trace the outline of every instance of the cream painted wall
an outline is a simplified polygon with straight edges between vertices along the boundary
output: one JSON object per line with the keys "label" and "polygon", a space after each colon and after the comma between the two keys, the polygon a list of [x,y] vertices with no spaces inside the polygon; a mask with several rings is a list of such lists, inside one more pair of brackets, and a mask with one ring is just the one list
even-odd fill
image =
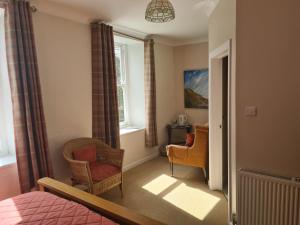
{"label": "cream painted wall", "polygon": [[[64,179],[69,176],[70,171],[62,156],[62,146],[68,139],[84,136],[91,136],[92,121],[91,82],[91,63],[90,34],[89,25],[82,24],[42,13],[36,13],[34,16],[34,24],[38,58],[43,99],[49,142],[54,168],[55,176],[59,179]],[[157,115],[159,143],[166,143],[167,136],[165,126],[176,117],[176,101],[174,101],[174,93],[169,90],[175,90],[174,71],[174,63],[173,48],[160,44],[155,44],[157,99]],[[158,155],[158,148],[145,148],[144,141],[144,130],[121,136],[121,147],[125,149],[125,168],[129,168],[140,162]]]}
{"label": "cream painted wall", "polygon": [[68,166],[62,156],[62,146],[64,142],[73,138],[84,136],[91,136],[92,132],[91,89],[91,54],[89,26],[41,13],[38,12],[34,14],[34,25],[41,84],[48,135],[55,176],[58,178],[65,178],[69,173]]}
{"label": "cream painted wall", "polygon": [[196,44],[180,46],[174,48],[174,59],[176,87],[176,93],[175,91],[177,102],[177,109],[179,113],[184,113],[188,115],[189,121],[193,124],[204,124],[208,122],[208,109],[185,109],[184,106],[184,75],[183,77],[184,70],[201,69],[208,68],[208,43],[199,43],[201,44]]}
{"label": "cream painted wall", "polygon": [[125,149],[124,164],[124,169],[127,170],[132,168],[150,159],[154,158],[158,156],[158,149],[157,147],[151,148],[146,148],[145,145],[145,130],[143,129],[144,130],[139,130],[134,132],[121,135],[121,148]]}
{"label": "cream painted wall", "polygon": [[[237,1],[237,116],[237,167],[281,176],[294,177],[300,177],[300,130],[300,106],[299,101],[300,91],[299,87],[300,81],[299,70],[300,48],[300,28],[299,24],[300,16],[299,12],[300,6],[300,1],[289,0],[284,2],[279,0],[251,1]],[[244,108],[249,105],[258,107],[258,117],[244,117]],[[255,12],[255,16],[251,13]]]}
{"label": "cream painted wall", "polygon": [[156,88],[157,110],[157,120],[158,138],[159,144],[167,144],[167,138],[166,125],[176,119],[178,114],[177,109],[177,101],[175,93],[176,93],[176,82],[174,78],[174,51],[173,47],[167,46],[162,44],[156,43],[155,46],[155,55],[156,77]]}
{"label": "cream painted wall", "polygon": [[[209,19],[209,52],[211,52],[222,45],[229,40],[231,40],[231,103],[231,107],[230,105],[231,113],[231,171],[232,171],[231,175],[232,183],[231,181],[232,195],[232,205],[231,207],[232,213],[236,213],[236,198],[237,194],[236,189],[236,0],[220,0],[218,5],[212,14]],[[215,79],[213,76],[211,79]]]}
{"label": "cream painted wall", "polygon": [[236,20],[236,0],[220,0],[218,5],[215,9],[211,15],[209,19],[209,51],[211,51],[218,47],[228,40],[233,38],[235,37],[236,27],[235,28]]}

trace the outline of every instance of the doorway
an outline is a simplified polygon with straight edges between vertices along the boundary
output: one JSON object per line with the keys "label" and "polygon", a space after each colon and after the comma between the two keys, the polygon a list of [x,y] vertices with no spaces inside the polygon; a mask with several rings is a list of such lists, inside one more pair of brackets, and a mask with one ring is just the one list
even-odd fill
{"label": "doorway", "polygon": [[233,193],[232,189],[233,169],[232,158],[235,154],[235,150],[232,144],[235,140],[234,118],[235,114],[232,114],[235,106],[235,104],[233,96],[235,96],[232,86],[234,85],[231,72],[231,39],[219,47],[209,53],[209,59],[209,107],[209,172],[210,176],[209,181],[209,189],[223,191],[228,200],[228,207],[229,221],[232,221],[232,215]]}
{"label": "doorway", "polygon": [[228,148],[228,141],[229,137],[228,130],[228,90],[229,92],[228,85],[228,65],[229,61],[228,60],[228,56],[226,56],[222,58],[222,154],[222,174],[223,178],[222,183],[222,190],[228,200],[228,178],[229,178],[228,174],[229,170],[228,165],[229,167],[228,161],[229,157],[228,156],[229,153]]}

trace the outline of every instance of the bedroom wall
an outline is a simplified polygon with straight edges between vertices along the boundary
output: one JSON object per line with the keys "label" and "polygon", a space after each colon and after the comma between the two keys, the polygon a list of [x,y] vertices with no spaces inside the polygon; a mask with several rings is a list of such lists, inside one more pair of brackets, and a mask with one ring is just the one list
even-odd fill
{"label": "bedroom wall", "polygon": [[159,144],[167,144],[167,136],[166,125],[176,119],[178,114],[177,105],[177,101],[175,93],[176,93],[176,82],[174,78],[174,49],[173,47],[158,43],[156,43],[154,48],[155,50],[155,55],[156,77],[156,90],[157,112],[157,120],[158,138]]}
{"label": "bedroom wall", "polygon": [[220,0],[219,3],[212,13],[209,18],[209,51],[211,51],[223,44],[226,41],[235,37],[236,29],[236,0]]}
{"label": "bedroom wall", "polygon": [[68,140],[78,137],[90,137],[92,132],[91,87],[91,54],[89,26],[42,13],[36,12],[33,17],[35,36],[43,100],[49,143],[54,169],[55,176],[60,178],[68,176],[69,170],[68,166],[62,156],[62,145]]}
{"label": "bedroom wall", "polygon": [[[211,16],[209,26],[209,39],[210,51],[232,37],[234,58],[237,62],[233,66],[236,72],[236,167],[279,176],[294,177],[299,177],[300,165],[298,161],[300,157],[299,148],[300,144],[299,137],[299,130],[300,122],[299,115],[300,105],[296,104],[300,95],[299,85],[300,81],[298,63],[300,55],[299,44],[300,33],[298,28],[300,1],[289,0],[284,4],[279,0],[274,1],[268,0],[263,2],[258,0],[248,1],[221,0],[219,5]],[[257,106],[258,113],[256,117],[245,117],[245,110],[246,106]],[[236,9],[236,19],[233,17]],[[255,17],[251,16],[255,10]]]}
{"label": "bedroom wall", "polygon": [[[299,133],[300,119],[299,115],[300,107],[299,101],[300,91],[299,87],[300,81],[299,71],[300,45],[299,12],[300,2],[292,0],[285,1],[283,5],[281,0],[267,0],[263,1],[254,0],[250,1],[237,1],[237,119],[237,168],[244,168],[275,175],[291,177],[299,177],[300,165],[300,144]],[[245,106],[257,106],[258,112],[257,117],[244,117]],[[249,15],[255,10],[255,17]]]}
{"label": "bedroom wall", "polygon": [[[92,130],[91,73],[91,63],[90,34],[89,25],[80,23],[54,16],[49,15],[41,12],[36,12],[33,17],[41,84],[48,135],[55,176],[60,179],[64,179],[69,176],[69,168],[62,156],[62,146],[67,140],[78,137],[85,136],[91,136]],[[173,90],[175,86],[173,65],[174,61],[173,54],[173,48],[160,44],[155,44],[157,97],[157,115],[159,143],[166,143],[166,124],[177,116],[176,107],[173,95],[167,90]],[[126,150],[125,157],[125,168],[130,168],[135,165],[158,155],[158,147],[152,148],[145,148],[144,143],[144,130],[139,131],[121,136],[121,147]]]}
{"label": "bedroom wall", "polygon": [[179,113],[187,113],[189,120],[192,124],[196,124],[200,125],[208,122],[208,109],[184,109],[184,82],[183,78],[184,78],[183,74],[185,70],[202,69],[208,68],[208,43],[201,43],[199,44],[195,44],[180,46],[174,48],[174,59],[176,86],[176,93],[175,91],[177,102],[177,108]]}

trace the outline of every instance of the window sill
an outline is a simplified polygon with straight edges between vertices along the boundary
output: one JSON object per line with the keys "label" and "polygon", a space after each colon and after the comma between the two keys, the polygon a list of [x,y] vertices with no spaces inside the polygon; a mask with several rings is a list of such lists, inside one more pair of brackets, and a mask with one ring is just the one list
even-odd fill
{"label": "window sill", "polygon": [[145,128],[138,128],[128,127],[124,127],[126,128],[121,128],[120,130],[120,134],[121,136],[124,135],[133,133],[145,130]]}
{"label": "window sill", "polygon": [[5,156],[0,156],[0,167],[2,167],[10,165],[16,163],[16,156],[14,155],[3,155]]}

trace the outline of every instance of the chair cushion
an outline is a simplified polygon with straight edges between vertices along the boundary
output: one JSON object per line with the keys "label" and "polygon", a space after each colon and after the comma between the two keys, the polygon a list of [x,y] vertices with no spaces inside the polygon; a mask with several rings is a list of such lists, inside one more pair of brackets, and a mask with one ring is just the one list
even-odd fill
{"label": "chair cushion", "polygon": [[96,162],[94,162],[90,164],[91,175],[94,182],[98,182],[103,180],[107,178],[117,174],[121,172],[121,169],[116,166],[109,164],[102,163]]}
{"label": "chair cushion", "polygon": [[96,145],[88,145],[74,151],[73,152],[73,157],[75,160],[84,161],[89,161],[87,162],[92,163],[96,161],[97,160],[96,153]]}
{"label": "chair cushion", "polygon": [[190,147],[194,144],[195,134],[191,133],[188,133],[186,136],[186,146]]}

